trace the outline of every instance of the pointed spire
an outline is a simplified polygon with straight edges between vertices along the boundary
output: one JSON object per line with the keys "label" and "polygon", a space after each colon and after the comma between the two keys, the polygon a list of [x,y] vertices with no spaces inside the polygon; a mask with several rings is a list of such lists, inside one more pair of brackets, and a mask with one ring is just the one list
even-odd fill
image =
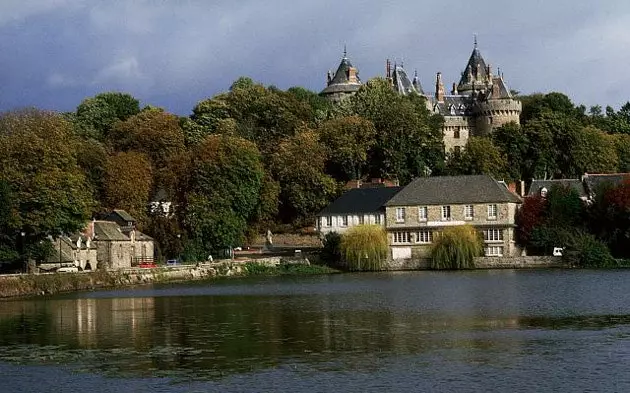
{"label": "pointed spire", "polygon": [[477,35],[475,32],[474,37],[474,49],[477,49],[478,44],[477,39]]}

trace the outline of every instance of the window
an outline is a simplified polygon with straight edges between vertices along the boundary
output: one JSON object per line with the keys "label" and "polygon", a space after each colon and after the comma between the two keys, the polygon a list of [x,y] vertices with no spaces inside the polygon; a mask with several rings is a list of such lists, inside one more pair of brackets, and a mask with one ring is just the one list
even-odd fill
{"label": "window", "polygon": [[406,244],[410,242],[410,239],[409,241],[410,236],[409,232],[393,232],[393,243],[396,244]]}
{"label": "window", "polygon": [[487,246],[485,250],[485,255],[488,256],[499,256],[497,257],[503,256],[503,247],[501,246]]}
{"label": "window", "polygon": [[488,219],[497,219],[497,205],[495,204],[490,204],[492,205],[488,205]]}
{"label": "window", "polygon": [[441,210],[442,216],[442,220],[451,220],[451,206],[442,206]]}
{"label": "window", "polygon": [[342,216],[341,219],[341,226],[348,226],[348,216]]}
{"label": "window", "polygon": [[459,139],[460,137],[460,127],[458,126],[456,127],[455,128],[454,133],[454,137],[455,139]]}
{"label": "window", "polygon": [[474,206],[472,205],[465,205],[464,210],[464,218],[467,220],[472,220],[474,216]]}
{"label": "window", "polygon": [[487,242],[503,241],[503,231],[500,229],[487,229],[483,231],[484,241]]}
{"label": "window", "polygon": [[364,217],[363,215],[359,215],[359,225],[363,225],[364,223]]}
{"label": "window", "polygon": [[375,217],[375,224],[381,224],[381,216],[380,214],[376,214]]}
{"label": "window", "polygon": [[332,217],[330,216],[325,216],[324,219],[324,226],[328,227],[332,226]]}
{"label": "window", "polygon": [[396,222],[399,223],[403,223],[405,220],[405,208],[403,207],[399,208],[396,208]]}
{"label": "window", "polygon": [[418,243],[425,244],[432,243],[433,238],[432,233],[432,231],[428,230],[424,230],[416,233],[416,237],[415,242]]}
{"label": "window", "polygon": [[418,217],[419,221],[426,221],[427,219],[427,208],[426,206],[422,206],[418,208]]}

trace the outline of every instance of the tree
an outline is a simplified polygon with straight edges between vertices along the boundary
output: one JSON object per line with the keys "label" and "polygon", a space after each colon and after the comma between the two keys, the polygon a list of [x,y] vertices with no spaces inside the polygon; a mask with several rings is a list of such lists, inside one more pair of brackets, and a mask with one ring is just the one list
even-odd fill
{"label": "tree", "polygon": [[280,219],[286,222],[306,223],[311,221],[315,213],[327,205],[336,193],[336,184],[334,179],[324,173],[324,168],[326,160],[326,153],[324,148],[320,143],[317,135],[313,130],[304,129],[294,136],[286,138],[280,142],[276,152],[270,157],[270,166],[271,172],[280,185],[280,201],[279,205]]}
{"label": "tree", "polygon": [[137,152],[122,152],[109,157],[105,167],[104,192],[104,207],[111,209],[124,209],[140,222],[144,224],[146,217],[150,194],[153,185],[152,168],[149,159],[145,154]]}
{"label": "tree", "polygon": [[424,98],[412,95],[408,96],[401,96],[394,91],[387,80],[380,78],[376,78],[363,85],[355,95],[348,100],[348,108],[351,112],[372,122],[376,131],[376,142],[369,153],[370,175],[374,177],[397,178],[404,184],[419,175],[424,175],[443,163],[444,159],[444,149],[442,141],[441,117],[432,116],[426,108]]}
{"label": "tree", "polygon": [[116,151],[135,151],[148,155],[155,169],[163,167],[169,157],[179,153],[185,149],[184,135],[179,123],[179,118],[160,109],[152,109],[143,111],[115,124],[110,131],[108,138]]}
{"label": "tree", "polygon": [[497,179],[504,179],[509,177],[508,165],[506,158],[493,143],[492,140],[486,137],[470,137],[464,151],[460,153],[455,151],[448,156],[447,167],[448,174],[457,175],[464,175],[487,174],[492,176]]}
{"label": "tree", "polygon": [[534,229],[541,226],[544,222],[545,218],[546,206],[547,200],[540,195],[533,195],[525,198],[521,207],[516,214],[517,238],[518,243],[522,246],[529,246]]}
{"label": "tree", "polygon": [[10,199],[3,208],[11,210],[8,231],[25,232],[24,239],[28,247],[34,246],[51,236],[73,233],[84,228],[94,202],[84,174],[77,164],[77,158],[79,141],[73,131],[72,125],[60,115],[53,113],[31,109],[6,113],[0,116],[0,182],[5,184],[4,199]]}
{"label": "tree", "polygon": [[431,250],[431,256],[430,269],[467,269],[474,268],[474,258],[483,255],[483,241],[479,233],[471,225],[462,225],[447,228],[438,236]]}
{"label": "tree", "polygon": [[527,137],[520,126],[514,122],[510,122],[494,130],[492,134],[492,139],[493,143],[499,150],[500,154],[505,156],[507,165],[507,177],[511,180],[515,181],[524,179],[524,171],[523,167],[528,157],[529,142]]}
{"label": "tree", "polygon": [[77,108],[76,115],[76,121],[85,134],[89,135],[94,139],[102,141],[106,138],[113,125],[118,121],[123,121],[132,116],[140,112],[139,101],[127,93],[109,92],[96,95],[94,97],[85,99]]}
{"label": "tree", "polygon": [[575,139],[572,144],[570,152],[570,167],[572,167],[571,174],[577,177],[585,173],[608,173],[615,172],[619,165],[619,161],[615,144],[615,138],[606,134],[600,130],[590,126],[576,130]]}
{"label": "tree", "polygon": [[350,180],[357,179],[361,179],[366,168],[367,164],[368,152],[375,142],[376,131],[372,123],[369,121],[357,116],[349,116],[328,120],[322,123],[318,130],[321,141],[328,151],[328,173],[334,176],[336,179],[344,182]]}
{"label": "tree", "polygon": [[253,143],[237,137],[226,135],[210,135],[192,151],[185,170],[190,174],[180,180],[187,183],[179,186],[184,192],[180,193],[180,210],[181,220],[188,233],[189,245],[188,243],[189,254],[194,254],[198,257],[205,257],[207,252],[232,247],[243,243],[247,225],[256,215],[260,204],[264,173],[260,153]]}
{"label": "tree", "polygon": [[343,264],[346,269],[358,271],[371,271],[382,270],[383,266],[387,259],[388,247],[387,234],[382,226],[378,225],[359,225],[348,229],[341,237],[340,248]]}

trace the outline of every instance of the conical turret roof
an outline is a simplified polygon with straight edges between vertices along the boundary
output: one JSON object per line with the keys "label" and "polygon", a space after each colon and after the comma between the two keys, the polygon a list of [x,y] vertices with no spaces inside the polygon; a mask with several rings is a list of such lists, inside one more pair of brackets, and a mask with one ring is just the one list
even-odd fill
{"label": "conical turret roof", "polygon": [[458,91],[461,93],[465,93],[478,88],[483,88],[490,80],[486,63],[481,54],[477,46],[476,39],[475,42],[474,47],[465,69],[464,70],[458,85]]}
{"label": "conical turret roof", "polygon": [[358,90],[362,84],[358,74],[358,69],[352,65],[351,61],[348,59],[346,51],[344,49],[344,55],[333,77],[329,79],[327,86],[320,94],[326,95],[341,92],[354,92]]}

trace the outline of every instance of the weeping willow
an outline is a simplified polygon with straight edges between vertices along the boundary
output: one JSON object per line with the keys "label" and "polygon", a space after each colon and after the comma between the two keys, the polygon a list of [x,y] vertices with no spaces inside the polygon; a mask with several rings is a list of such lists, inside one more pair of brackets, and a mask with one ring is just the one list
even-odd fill
{"label": "weeping willow", "polygon": [[343,263],[348,270],[368,271],[381,270],[386,261],[388,252],[387,235],[383,227],[376,225],[360,225],[348,229],[342,236],[340,246]]}
{"label": "weeping willow", "polygon": [[430,267],[433,269],[467,269],[474,268],[474,257],[483,255],[483,242],[477,231],[472,226],[466,225],[461,226],[456,226],[445,229],[437,238],[431,251],[431,262]]}

